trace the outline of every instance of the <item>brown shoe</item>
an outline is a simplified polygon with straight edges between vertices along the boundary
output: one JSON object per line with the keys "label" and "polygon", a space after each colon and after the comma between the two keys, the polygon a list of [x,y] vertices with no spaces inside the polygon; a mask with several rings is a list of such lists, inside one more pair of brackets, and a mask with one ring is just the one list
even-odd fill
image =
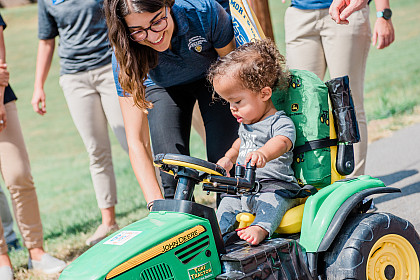
{"label": "brown shoe", "polygon": [[115,224],[111,226],[107,226],[103,224],[101,224],[97,229],[93,235],[86,240],[86,245],[91,246],[92,246],[96,244],[109,235],[114,232],[118,230],[119,230],[119,228],[117,224]]}

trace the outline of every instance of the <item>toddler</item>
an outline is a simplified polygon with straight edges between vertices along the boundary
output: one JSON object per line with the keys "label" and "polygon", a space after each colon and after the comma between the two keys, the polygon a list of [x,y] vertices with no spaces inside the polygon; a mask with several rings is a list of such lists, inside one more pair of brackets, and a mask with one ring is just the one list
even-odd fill
{"label": "toddler", "polygon": [[286,211],[298,204],[298,200],[284,194],[284,190],[299,188],[291,166],[293,159],[292,150],[296,136],[295,126],[290,118],[285,115],[284,111],[277,111],[271,99],[273,90],[277,88],[286,88],[288,84],[289,74],[285,67],[285,58],[281,55],[273,42],[269,40],[262,40],[245,44],[219,60],[211,66],[208,77],[218,95],[230,104],[231,113],[240,124],[239,137],[228,151],[217,163],[229,172],[235,164],[245,165],[250,161],[251,165],[257,167],[256,176],[261,186],[260,192],[251,195],[231,196],[224,196],[217,211],[217,216],[222,234],[232,231],[236,220],[236,215],[241,212],[250,212],[256,216],[251,226],[238,231],[238,237],[254,245],[258,244],[273,233],[280,223]]}

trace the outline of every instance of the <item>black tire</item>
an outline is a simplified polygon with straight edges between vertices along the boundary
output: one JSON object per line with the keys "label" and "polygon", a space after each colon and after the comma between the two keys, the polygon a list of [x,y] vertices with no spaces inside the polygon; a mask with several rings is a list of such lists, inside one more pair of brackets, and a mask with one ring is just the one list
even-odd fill
{"label": "black tire", "polygon": [[403,219],[388,213],[371,213],[358,215],[354,218],[348,221],[332,244],[330,248],[324,255],[325,275],[328,280],[356,279],[383,280],[392,279],[397,280],[402,279],[415,280],[419,279],[420,239],[412,224]]}

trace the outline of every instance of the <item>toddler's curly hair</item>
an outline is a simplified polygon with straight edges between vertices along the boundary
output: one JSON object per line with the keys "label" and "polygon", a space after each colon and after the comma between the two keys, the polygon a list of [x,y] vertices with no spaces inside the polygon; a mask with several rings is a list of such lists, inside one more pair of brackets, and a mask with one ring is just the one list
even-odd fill
{"label": "toddler's curly hair", "polygon": [[285,57],[281,55],[274,42],[269,39],[264,39],[244,44],[223,57],[219,58],[216,62],[211,65],[208,71],[208,81],[213,84],[213,81],[221,77],[238,79],[242,84],[243,87],[254,92],[258,92],[265,87],[269,87],[274,90],[275,88],[284,89],[288,87],[289,79],[290,74],[285,65]]}

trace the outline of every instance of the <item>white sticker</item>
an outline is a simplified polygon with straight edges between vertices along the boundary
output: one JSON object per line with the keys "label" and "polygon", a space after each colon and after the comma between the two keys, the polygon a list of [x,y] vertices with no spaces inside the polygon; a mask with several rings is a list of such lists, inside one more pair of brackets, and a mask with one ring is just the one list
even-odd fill
{"label": "white sticker", "polygon": [[142,232],[143,231],[122,231],[107,241],[102,244],[117,245],[122,245]]}

